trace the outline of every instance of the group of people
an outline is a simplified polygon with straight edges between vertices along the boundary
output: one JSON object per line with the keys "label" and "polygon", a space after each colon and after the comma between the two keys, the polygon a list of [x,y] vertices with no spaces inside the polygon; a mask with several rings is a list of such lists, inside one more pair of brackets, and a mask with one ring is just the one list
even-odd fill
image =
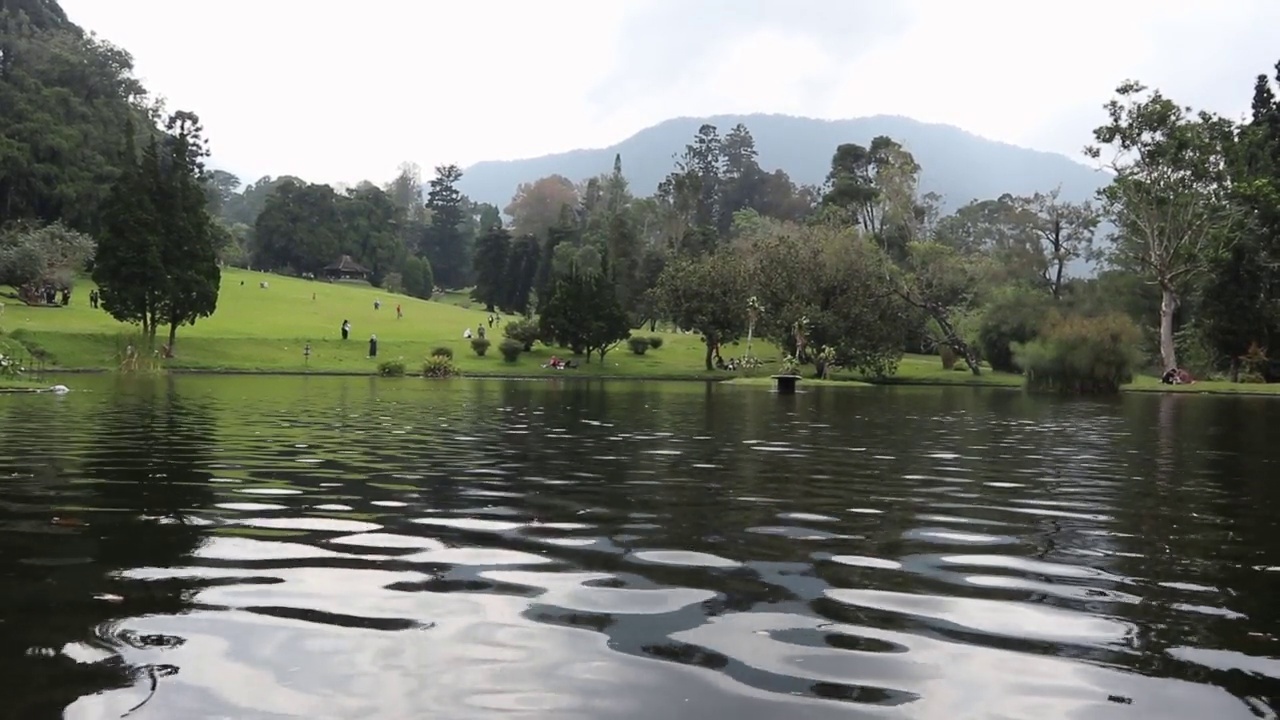
{"label": "group of people", "polygon": [[1185,369],[1173,367],[1167,370],[1161,377],[1161,383],[1168,385],[1178,385],[1193,384],[1195,381],[1192,375]]}
{"label": "group of people", "polygon": [[70,288],[57,288],[52,285],[46,285],[42,287],[36,287],[32,285],[26,285],[19,289],[19,298],[30,304],[61,305],[65,306],[70,304],[71,292]]}
{"label": "group of people", "polygon": [[573,369],[577,367],[576,362],[563,359],[555,355],[552,355],[547,364],[542,365],[543,368],[548,368],[560,370],[567,369]]}

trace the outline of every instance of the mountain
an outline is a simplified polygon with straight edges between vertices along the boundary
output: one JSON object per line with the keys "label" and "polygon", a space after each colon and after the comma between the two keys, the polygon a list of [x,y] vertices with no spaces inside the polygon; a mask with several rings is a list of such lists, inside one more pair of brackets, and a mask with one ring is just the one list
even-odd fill
{"label": "mountain", "polygon": [[852,142],[867,146],[874,137],[887,134],[905,146],[922,166],[921,191],[942,194],[946,209],[954,209],[973,199],[995,198],[1004,193],[1029,194],[1061,186],[1063,200],[1078,201],[1092,198],[1105,176],[1060,154],[1032,150],[982,138],[952,126],[926,123],[899,116],[875,116],[842,120],[826,120],[771,114],[754,114],[672,119],[648,128],[608,148],[577,150],[528,159],[483,161],[466,168],[459,186],[471,199],[506,207],[519,184],[557,173],[577,181],[611,170],[615,154],[621,154],[624,171],[637,195],[648,195],[673,168],[673,156],[683,151],[703,123],[714,124],[723,135],[738,122],[747,126],[755,139],[761,167],[767,170],[784,169],[797,184],[822,184],[837,145]]}

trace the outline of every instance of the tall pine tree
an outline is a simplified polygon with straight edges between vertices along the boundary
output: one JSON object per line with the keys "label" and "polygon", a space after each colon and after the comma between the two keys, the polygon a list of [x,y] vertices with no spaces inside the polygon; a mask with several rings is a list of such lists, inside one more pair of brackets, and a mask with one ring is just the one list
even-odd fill
{"label": "tall pine tree", "polygon": [[127,128],[124,169],[111,190],[103,209],[103,224],[93,275],[101,291],[103,308],[120,321],[140,324],[149,343],[153,343],[160,324],[168,324],[170,353],[175,345],[177,328],[212,314],[216,308],[220,279],[216,248],[217,236],[212,218],[208,214],[204,183],[203,158],[207,155],[198,118],[193,113],[177,112],[168,119],[164,138],[153,137],[139,159],[132,141],[133,128]]}
{"label": "tall pine tree", "polygon": [[114,318],[123,322],[140,324],[147,341],[153,341],[159,321],[162,289],[158,281],[165,276],[160,244],[163,236],[156,200],[161,179],[158,138],[153,137],[140,156],[134,143],[135,129],[130,122],[125,131],[125,145],[121,162],[122,171],[111,188],[102,208],[103,215],[92,276],[100,291],[102,307]]}
{"label": "tall pine tree", "polygon": [[470,275],[470,249],[467,242],[465,199],[457,187],[463,172],[455,165],[437,166],[435,177],[430,181],[426,205],[432,216],[425,234],[425,254],[432,267],[436,281],[442,286],[454,288],[466,285]]}
{"label": "tall pine tree", "polygon": [[487,228],[477,240],[474,261],[475,285],[471,294],[472,298],[478,302],[483,303],[487,312],[493,312],[496,305],[503,301],[506,295],[508,254],[511,248],[511,238],[509,233],[499,224]]}
{"label": "tall pine tree", "polygon": [[217,254],[217,237],[213,220],[208,212],[204,188],[205,174],[203,159],[208,155],[199,119],[195,114],[181,111],[171,116],[166,125],[168,136],[166,163],[157,195],[156,205],[163,234],[160,242],[162,262],[164,266],[163,316],[169,326],[168,349],[173,352],[178,327],[212,315],[216,309],[221,277]]}

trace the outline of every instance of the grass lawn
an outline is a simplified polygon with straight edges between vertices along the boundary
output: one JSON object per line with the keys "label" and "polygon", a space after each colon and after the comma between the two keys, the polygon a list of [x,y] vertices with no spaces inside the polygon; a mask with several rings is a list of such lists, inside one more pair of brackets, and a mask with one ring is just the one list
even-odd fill
{"label": "grass lawn", "polygon": [[[623,344],[608,354],[602,364],[595,358],[568,372],[541,368],[557,350],[539,346],[513,363],[504,362],[496,347],[503,339],[501,327],[487,328],[488,314],[464,292],[451,292],[429,301],[396,295],[361,284],[312,281],[229,268],[223,270],[223,286],[216,315],[179,329],[176,356],[164,364],[171,369],[195,371],[372,374],[381,360],[403,360],[410,375],[418,373],[423,359],[438,347],[450,347],[463,374],[483,376],[576,376],[724,380],[737,384],[771,387],[776,364],[744,373],[745,377],[703,370],[704,345],[698,335],[658,331],[664,345],[637,357]],[[45,370],[119,370],[129,343],[139,343],[139,330],[88,306],[89,281],[80,282],[68,307],[36,308],[5,298],[6,312],[0,316],[0,352],[31,363],[34,355],[43,358]],[[837,373],[830,381],[802,380],[803,386],[885,384],[1021,387],[1022,376],[985,369],[975,378],[967,369],[944,370],[937,356],[909,355],[902,357],[894,377],[872,378],[853,373]],[[1280,394],[1280,384],[1238,384],[1206,380],[1187,386],[1164,386],[1154,377],[1142,376],[1124,389],[1137,392]],[[492,345],[485,357],[477,357],[462,332],[485,324]],[[5,379],[0,387],[23,389],[42,386],[38,382]],[[367,358],[369,334],[379,336],[379,358]],[[778,355],[775,348],[758,341],[756,354],[766,358]],[[352,339],[342,342],[339,329],[344,318],[352,323]],[[311,344],[310,359],[304,358],[303,347]],[[396,319],[396,304],[402,306],[403,318]],[[725,352],[740,355],[740,346]]]}
{"label": "grass lawn", "polygon": [[[467,310],[465,295],[454,292],[432,302],[389,293],[365,285],[311,281],[228,268],[223,270],[223,285],[215,315],[179,329],[175,357],[164,364],[173,369],[210,371],[374,373],[379,361],[403,359],[409,373],[417,373],[424,358],[439,346],[452,348],[455,362],[465,374],[533,376],[556,372],[541,367],[557,350],[538,346],[514,363],[505,363],[496,347],[503,339],[501,327],[487,328],[488,313],[476,304]],[[121,367],[128,344],[138,342],[139,330],[88,306],[89,281],[79,282],[69,307],[29,307],[13,300],[0,318],[0,330],[25,347],[25,352],[44,355],[47,369],[110,370]],[[664,346],[637,357],[623,344],[608,354],[602,365],[596,357],[571,372],[576,375],[714,379],[725,375],[702,372],[704,348],[698,335],[660,332]],[[492,345],[485,357],[477,357],[462,332],[485,324]],[[379,358],[367,358],[369,334],[378,335]],[[351,340],[340,340],[340,324],[345,319],[352,323]],[[309,360],[304,358],[303,347],[310,342],[312,350]],[[396,305],[402,306],[403,318],[397,320]],[[374,310],[374,299],[381,299],[381,309]]]}
{"label": "grass lawn", "polygon": [[1127,392],[1167,393],[1196,394],[1273,395],[1280,395],[1280,383],[1233,383],[1221,380],[1201,380],[1189,385],[1163,385],[1156,376],[1144,376],[1135,377],[1134,382],[1124,388]]}

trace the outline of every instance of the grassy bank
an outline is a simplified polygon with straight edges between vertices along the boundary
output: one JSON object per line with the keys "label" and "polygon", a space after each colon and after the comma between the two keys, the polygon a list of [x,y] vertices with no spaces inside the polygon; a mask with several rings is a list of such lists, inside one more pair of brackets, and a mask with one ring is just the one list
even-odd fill
{"label": "grassy bank", "polygon": [[[418,373],[424,358],[441,346],[451,349],[458,368],[466,375],[500,377],[575,377],[713,380],[729,380],[735,384],[769,386],[777,365],[761,367],[744,377],[702,370],[705,348],[697,334],[658,332],[663,346],[638,357],[623,344],[607,355],[603,362],[581,360],[579,369],[558,371],[542,367],[558,350],[539,346],[513,363],[505,362],[496,348],[503,338],[501,325],[488,328],[488,314],[463,293],[452,292],[430,301],[392,294],[361,284],[319,282],[226,268],[217,314],[179,330],[176,355],[162,366],[179,372],[373,374],[381,360],[403,360],[408,373]],[[36,308],[9,301],[0,322],[0,353],[15,355],[32,365],[42,363],[46,371],[108,371],[121,369],[129,344],[140,345],[137,328],[118,322],[87,304],[90,283],[80,282],[69,307]],[[804,386],[884,384],[1020,387],[1022,376],[985,370],[975,377],[966,369],[945,370],[936,356],[909,355],[902,358],[894,377],[872,378],[853,373],[837,373],[830,381],[804,380]],[[1163,386],[1153,377],[1139,377],[1126,391],[1280,395],[1280,385],[1240,384],[1206,380],[1189,386]],[[492,344],[484,358],[476,355],[462,332],[484,325]],[[0,387],[27,389],[42,385],[24,380],[6,380]],[[379,358],[368,358],[368,338],[375,333],[379,341]],[[757,341],[756,355],[776,358],[777,349]],[[340,325],[344,319],[352,323],[351,340],[340,340]],[[308,344],[312,345],[309,358],[302,350]],[[404,317],[397,318],[396,305],[400,305]]]}
{"label": "grassy bank", "polygon": [[[449,347],[460,370],[471,375],[536,376],[556,372],[541,367],[556,351],[539,346],[513,363],[504,362],[496,347],[502,339],[502,326],[488,328],[488,315],[479,305],[468,308],[461,294],[446,295],[439,301],[424,301],[354,284],[317,282],[226,268],[217,314],[179,330],[175,357],[163,363],[170,369],[213,372],[298,372],[372,374],[382,360],[403,359],[409,372],[417,372],[424,358],[438,347]],[[46,367],[68,370],[113,370],[121,368],[129,344],[140,344],[137,328],[114,321],[107,313],[89,307],[87,299],[91,284],[81,282],[69,306],[42,308],[9,303],[0,328],[32,354],[44,357]],[[662,347],[637,357],[623,344],[607,355],[602,364],[596,357],[570,372],[577,375],[670,378],[714,378],[718,375],[701,371],[704,347],[696,334],[654,333],[664,338]],[[462,333],[484,324],[492,345],[485,357],[478,357]],[[378,359],[367,358],[370,334],[378,335]],[[351,340],[340,340],[340,324],[348,319],[352,326]],[[312,346],[309,358],[302,351],[308,343]],[[404,316],[397,319],[396,306],[400,305]]]}

